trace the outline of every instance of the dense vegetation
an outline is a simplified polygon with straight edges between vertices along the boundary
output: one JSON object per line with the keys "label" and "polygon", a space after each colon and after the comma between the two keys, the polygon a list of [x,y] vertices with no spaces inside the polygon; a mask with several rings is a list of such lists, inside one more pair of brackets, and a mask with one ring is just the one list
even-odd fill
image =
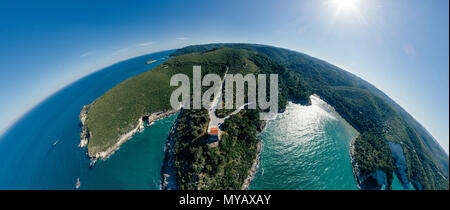
{"label": "dense vegetation", "polygon": [[[227,119],[221,127],[223,132],[222,137],[217,146],[209,144],[209,137],[206,131],[208,123],[208,111],[204,109],[200,110],[184,110],[179,119],[174,142],[174,163],[177,176],[177,184],[180,189],[241,189],[245,180],[249,175],[249,170],[256,159],[258,145],[260,141],[256,136],[261,130],[261,123],[258,109],[253,110],[245,109]],[[233,74],[239,73],[244,75],[246,74],[271,73],[286,74],[286,78],[280,78],[279,85],[282,91],[279,97],[280,110],[285,108],[288,96],[290,92],[294,93],[298,91],[302,90],[300,82],[297,85],[297,89],[288,88],[288,82],[295,82],[299,80],[298,76],[292,75],[288,76],[287,71],[283,66],[273,61],[269,58],[249,51],[226,48],[222,48],[217,50],[207,51],[201,54],[190,54],[196,56],[200,56],[206,60],[195,64],[202,66],[202,73],[206,74],[209,70],[206,67],[203,73],[203,67],[207,62],[213,66],[214,61],[217,56],[224,58],[223,62],[229,67],[228,73]],[[224,116],[233,110],[221,109],[217,111],[220,116]],[[182,55],[174,59],[183,59]],[[223,68],[221,76],[226,72]],[[302,95],[300,93],[292,95]]]}
{"label": "dense vegetation", "polygon": [[[267,57],[250,51],[227,48],[222,48],[198,54],[194,53],[173,58],[154,69],[123,82],[109,91],[90,105],[86,122],[91,134],[88,147],[90,155],[103,151],[117,142],[118,137],[136,127],[139,119],[154,112],[170,109],[170,93],[177,87],[169,87],[170,76],[180,72],[188,75],[192,83],[192,65],[202,65],[202,75],[213,73],[223,76],[228,66],[228,73],[233,74],[238,73],[242,74],[275,73],[286,76],[279,79],[279,86],[282,90],[279,100],[279,108],[283,110],[287,103],[289,94],[301,96],[298,100],[306,100],[308,95],[304,93],[300,78],[294,74],[290,74],[283,66]],[[222,138],[217,146],[208,145],[208,135],[206,131],[209,119],[208,113],[206,109],[196,110],[190,109],[182,112],[177,125],[174,148],[175,169],[177,173],[177,182],[180,189],[241,189],[250,169],[256,158],[259,140],[256,136],[261,127],[259,119],[259,110],[244,110],[228,119],[222,126]],[[206,91],[209,87],[202,87],[202,92]],[[295,83],[297,88],[288,86]]]}
{"label": "dense vegetation", "polygon": [[[398,105],[383,93],[365,81],[324,61],[293,51],[261,45],[247,44],[211,44],[209,45],[191,46],[178,50],[172,54],[173,58],[152,70],[123,82],[106,93],[90,105],[86,122],[91,134],[88,147],[90,156],[104,150],[117,142],[118,137],[136,127],[140,118],[155,112],[171,109],[169,101],[170,95],[175,88],[169,86],[170,77],[177,73],[183,73],[192,78],[192,65],[202,65],[202,74],[215,73],[223,76],[228,65],[229,73],[254,74],[262,73],[266,74],[275,73],[279,74],[279,108],[282,112],[288,100],[308,104],[310,95],[314,93],[319,95],[361,133],[355,141],[355,157],[362,175],[368,175],[379,169],[386,173],[390,185],[395,165],[387,140],[399,143],[403,148],[407,162],[409,178],[417,188],[430,189],[448,189],[448,156],[425,129]],[[256,156],[259,141],[256,136],[262,124],[257,117],[260,110],[244,110],[228,119],[222,126],[223,134],[222,139],[217,146],[208,145],[208,136],[206,130],[209,119],[207,109],[185,110],[180,117],[175,139],[175,164],[178,184],[181,189],[240,189]],[[231,110],[218,110],[218,115],[224,116]],[[202,87],[203,92],[210,87]]]}
{"label": "dense vegetation", "polygon": [[[244,49],[264,55],[288,70],[284,72],[288,77],[282,76],[289,82],[287,87],[289,91],[287,97],[291,99],[305,100],[309,94],[316,93],[335,108],[337,112],[356,128],[361,134],[355,141],[356,157],[361,173],[367,175],[379,169],[387,173],[389,185],[392,181],[392,173],[395,169],[394,161],[386,140],[398,143],[403,147],[408,167],[408,176],[417,189],[448,189],[448,156],[429,133],[410,115],[391,99],[371,84],[341,69],[326,62],[304,54],[284,49],[261,45],[251,44],[208,44],[210,45],[190,46],[176,51],[172,56],[210,51],[218,48],[225,47]],[[261,68],[265,67],[264,63],[255,61]],[[300,85],[300,90],[294,91],[298,86],[295,85]]]}
{"label": "dense vegetation", "polygon": [[202,63],[203,69],[209,69],[209,73],[216,73],[221,74],[225,67],[225,57],[213,56],[215,60],[207,60],[201,56],[189,55],[172,59],[149,71],[131,78],[121,83],[110,90],[90,104],[87,118],[85,124],[91,134],[89,138],[88,152],[91,157],[97,153],[105,150],[115,144],[120,136],[129,132],[137,126],[140,118],[147,116],[155,112],[172,109],[170,105],[170,96],[176,87],[171,87],[169,82],[172,75],[179,73],[185,74],[192,78],[192,65],[198,63]]}
{"label": "dense vegetation", "polygon": [[257,110],[242,110],[239,114],[234,115],[225,122],[222,127],[224,132],[218,146],[208,146],[208,135],[206,132],[208,114],[206,110],[184,110],[180,118],[174,147],[175,169],[177,173],[177,184],[180,189],[241,189],[244,181],[248,176],[248,172],[256,158],[257,152],[257,145],[260,141],[256,136],[259,117]]}
{"label": "dense vegetation", "polygon": [[168,100],[159,100],[163,98],[169,98],[173,88],[169,87],[170,74],[162,71],[162,67],[157,67],[154,71],[150,71],[132,78],[121,83],[113,88],[89,105],[89,110],[85,124],[90,132],[88,147],[88,154],[92,157],[98,153],[104,151],[115,144],[120,136],[127,133],[137,127],[140,118],[144,116],[148,116],[152,113],[159,111],[164,111],[170,109],[170,104]]}

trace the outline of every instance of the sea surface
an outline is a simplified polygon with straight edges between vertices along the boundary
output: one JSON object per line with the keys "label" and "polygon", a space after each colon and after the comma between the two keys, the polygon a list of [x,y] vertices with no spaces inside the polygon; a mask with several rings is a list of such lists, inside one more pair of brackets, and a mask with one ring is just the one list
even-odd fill
{"label": "sea surface", "polygon": [[[175,118],[172,116],[158,121],[128,141],[109,159],[97,162],[93,168],[89,169],[89,160],[86,155],[86,148],[79,148],[81,126],[78,116],[83,106],[90,103],[116,85],[127,79],[152,69],[168,59],[168,55],[175,50],[170,50],[146,55],[130,59],[117,63],[87,76],[69,85],[46,99],[26,114],[0,137],[0,189],[74,189],[78,177],[81,183],[80,189],[159,189],[160,173],[164,155],[163,150],[171,125]],[[148,60],[158,60],[156,63],[146,64]]]}
{"label": "sea surface", "polygon": [[[78,177],[81,183],[80,189],[159,189],[161,178],[160,174],[164,156],[164,147],[171,127],[176,117],[175,115],[159,120],[147,126],[142,133],[137,133],[109,158],[105,161],[98,161],[93,168],[89,168],[89,160],[86,154],[86,148],[79,148],[81,126],[78,116],[83,106],[92,102],[111,88],[129,78],[152,69],[166,60],[172,50],[137,57],[112,65],[79,80],[52,95],[26,114],[0,138],[0,189],[75,189]],[[264,140],[260,163],[250,189],[324,189],[357,189],[350,162],[349,147],[351,139],[356,136],[356,132],[323,101],[312,95],[312,106],[306,106],[290,103],[284,113],[278,115],[277,119],[269,122],[266,129],[260,136]],[[155,63],[145,64],[148,60],[159,60]],[[393,185],[401,187],[396,178]]]}
{"label": "sea surface", "polygon": [[337,115],[329,105],[316,96],[311,96],[312,105],[306,106],[290,103],[287,107],[285,112],[278,115],[276,119],[269,122],[261,137],[263,141],[262,151],[260,157],[260,164],[253,180],[250,185],[250,189],[257,189],[261,190],[270,189],[313,190],[358,190],[357,186],[353,173],[350,157],[350,142],[357,134],[355,130],[338,115]]}

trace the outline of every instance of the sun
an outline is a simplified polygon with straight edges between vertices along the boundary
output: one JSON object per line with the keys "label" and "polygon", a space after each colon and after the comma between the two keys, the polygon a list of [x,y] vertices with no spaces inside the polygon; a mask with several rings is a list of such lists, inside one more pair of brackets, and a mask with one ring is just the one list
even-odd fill
{"label": "sun", "polygon": [[356,6],[357,0],[333,0],[334,4],[337,6],[338,10],[355,10],[356,8]]}
{"label": "sun", "polygon": [[327,12],[327,16],[331,18],[331,23],[329,24],[334,24],[338,22],[347,23],[353,23],[355,22],[361,25],[367,25],[366,18],[364,14],[365,9],[369,6],[368,1],[358,0],[324,0],[324,4],[326,8]]}

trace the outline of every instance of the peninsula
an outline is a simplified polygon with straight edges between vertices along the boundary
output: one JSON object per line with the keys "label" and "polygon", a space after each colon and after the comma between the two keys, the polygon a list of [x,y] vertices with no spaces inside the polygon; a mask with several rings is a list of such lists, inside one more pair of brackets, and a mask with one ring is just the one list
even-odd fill
{"label": "peninsula", "polygon": [[[199,64],[202,68],[202,75],[210,73],[223,75],[227,72],[231,74],[278,74],[279,82],[279,111],[283,112],[288,101],[309,105],[309,95],[316,94],[333,107],[360,134],[352,143],[352,162],[362,188],[367,187],[377,189],[383,186],[390,190],[394,172],[398,171],[397,165],[387,142],[394,142],[402,148],[405,155],[407,176],[406,180],[411,182],[416,189],[448,189],[448,157],[434,139],[416,120],[385,94],[369,83],[354,75],[324,61],[290,50],[255,44],[210,44],[185,47],[176,51],[169,60],[149,71],[124,81],[81,110],[80,119],[83,125],[80,146],[88,146],[88,155],[93,159],[106,158],[135,133],[143,129],[145,124],[174,113],[178,113],[178,117],[171,131],[167,142],[165,163],[162,172],[162,189],[244,189],[248,186],[257,163],[262,141],[256,135],[264,129],[265,122],[259,119],[260,109],[239,108],[234,110],[216,109],[214,115],[207,109],[172,109],[169,102],[172,91],[177,88],[169,85],[171,76],[180,73],[188,75],[192,81],[192,67]],[[211,144],[213,138],[217,133],[221,140]],[[386,177],[382,183],[376,177],[381,174]]]}

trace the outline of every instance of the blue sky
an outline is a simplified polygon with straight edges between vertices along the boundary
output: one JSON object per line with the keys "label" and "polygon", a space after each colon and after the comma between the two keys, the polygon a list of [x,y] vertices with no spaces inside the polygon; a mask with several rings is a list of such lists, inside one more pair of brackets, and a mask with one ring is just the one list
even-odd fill
{"label": "blue sky", "polygon": [[245,42],[267,44],[297,50],[325,60],[346,69],[372,83],[393,98],[426,127],[448,152],[449,142],[449,0],[346,0],[240,1],[51,1],[3,1],[0,10],[0,106],[0,133],[42,100],[68,84],[103,67],[127,58],[150,52],[177,48],[192,44],[219,42]]}

